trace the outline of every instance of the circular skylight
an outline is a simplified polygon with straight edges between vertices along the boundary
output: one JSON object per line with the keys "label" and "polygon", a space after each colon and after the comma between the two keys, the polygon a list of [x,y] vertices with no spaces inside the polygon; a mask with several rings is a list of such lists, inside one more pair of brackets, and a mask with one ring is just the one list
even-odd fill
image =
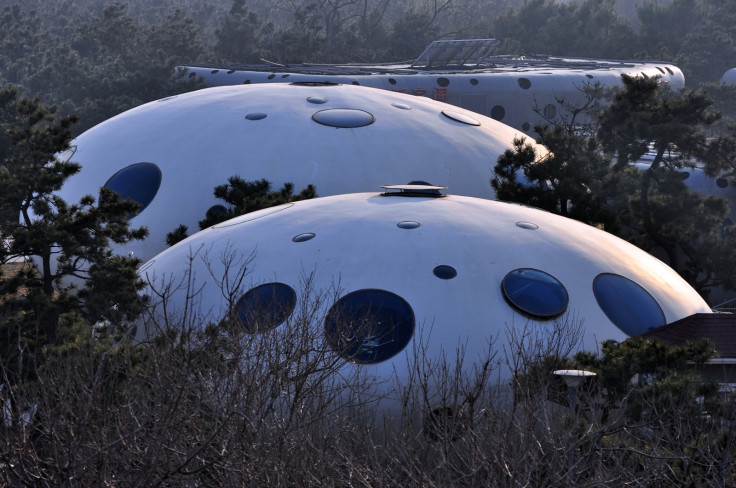
{"label": "circular skylight", "polygon": [[293,237],[292,240],[294,242],[304,242],[310,240],[315,237],[315,235],[317,234],[309,232],[311,233],[305,233],[299,234]]}
{"label": "circular skylight", "polygon": [[501,284],[503,295],[512,306],[523,313],[542,319],[550,319],[558,316],[565,312],[569,299],[566,289],[556,278],[542,271],[529,268],[523,268],[509,272],[503,279]]}
{"label": "circular skylight", "polygon": [[421,223],[414,221],[402,221],[397,224],[398,227],[402,229],[414,229],[420,227]]}
{"label": "circular skylight", "polygon": [[325,319],[325,334],[328,345],[342,357],[356,363],[365,364],[375,364],[389,359],[403,350],[412,338],[415,326],[415,317],[411,307],[402,297],[384,290],[368,289],[353,292],[339,299],[330,309]]}
{"label": "circular skylight", "polygon": [[323,97],[317,97],[311,96],[306,98],[309,103],[318,104],[323,104],[328,102],[328,99],[327,99]]}
{"label": "circular skylight", "polygon": [[452,111],[447,110],[443,110],[442,113],[445,116],[455,121],[460,122],[464,124],[475,126],[481,126],[480,122],[473,118],[467,115],[460,113]]}
{"label": "circular skylight", "polygon": [[313,120],[323,125],[339,128],[354,128],[366,126],[371,124],[375,121],[375,117],[368,112],[357,109],[338,108],[334,109],[327,109],[319,111],[312,115]]}

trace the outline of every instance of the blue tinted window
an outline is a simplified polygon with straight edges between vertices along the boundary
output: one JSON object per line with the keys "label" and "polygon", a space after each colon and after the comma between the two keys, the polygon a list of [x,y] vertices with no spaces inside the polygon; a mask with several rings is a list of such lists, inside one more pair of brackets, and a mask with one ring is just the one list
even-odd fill
{"label": "blue tinted window", "polygon": [[356,291],[341,298],[331,307],[325,319],[325,328],[326,340],[330,347],[343,357],[353,362],[363,364],[372,364],[387,360],[402,351],[412,338],[415,325],[414,313],[409,304],[397,295],[386,291],[369,289]]}
{"label": "blue tinted window", "polygon": [[142,212],[153,200],[160,186],[162,179],[162,175],[160,170],[155,164],[149,163],[136,163],[125,168],[117,172],[103,186],[116,192],[121,200],[130,198],[139,204],[138,213]]}
{"label": "blue tinted window", "polygon": [[630,279],[614,274],[605,273],[597,276],[593,283],[593,290],[598,304],[611,322],[628,335],[633,336],[664,325],[666,323],[664,315],[656,300],[642,287]]}
{"label": "blue tinted window", "polygon": [[536,318],[549,319],[559,316],[566,310],[569,299],[566,289],[556,278],[544,272],[535,269],[523,268],[512,271],[506,275],[502,282],[502,291],[504,296],[513,307],[520,311]]}
{"label": "blue tinted window", "polygon": [[249,290],[235,305],[235,315],[240,321],[245,331],[251,333],[261,332],[275,328],[285,321],[292,312],[296,304],[296,292],[290,287],[282,283],[268,283]]}

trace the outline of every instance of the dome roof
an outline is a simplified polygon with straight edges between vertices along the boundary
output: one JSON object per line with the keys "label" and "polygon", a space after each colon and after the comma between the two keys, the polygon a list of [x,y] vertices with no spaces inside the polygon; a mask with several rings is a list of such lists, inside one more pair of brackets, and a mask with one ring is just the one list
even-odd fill
{"label": "dome roof", "polygon": [[732,84],[736,83],[736,68],[732,68],[732,69],[727,70],[723,75],[721,79],[721,83]]}
{"label": "dome roof", "polygon": [[[419,187],[414,196],[368,193],[340,195],[293,203],[248,214],[199,232],[155,257],[138,271],[159,292],[166,284],[192,282],[203,322],[219,322],[231,309],[250,333],[281,326],[304,299],[305,281],[315,290],[333,290],[338,301],[324,304],[325,318],[317,324],[329,345],[350,361],[370,365],[380,375],[402,370],[411,342],[421,340],[430,355],[465,347],[469,361],[483,353],[492,339],[501,356],[511,330],[529,326],[534,333],[550,334],[556,323],[582,324],[581,347],[591,350],[606,339],[620,340],[696,313],[710,311],[705,302],[676,272],[655,258],[623,240],[588,225],[525,206],[469,197],[438,195],[432,188]],[[340,336],[341,319],[354,329],[368,313],[380,316],[360,340],[353,331]],[[169,311],[181,311],[188,293],[173,288],[167,304]],[[248,263],[245,280],[235,283],[236,272],[226,273],[226,263]],[[230,291],[224,294],[217,283],[225,280]]]}
{"label": "dome roof", "polygon": [[268,179],[276,190],[286,182],[294,182],[296,192],[312,183],[320,196],[372,190],[385,183],[421,180],[446,184],[453,193],[486,198],[495,197],[489,182],[496,160],[522,133],[490,118],[463,109],[421,97],[350,85],[309,84],[244,85],[212,88],[163,99],[127,111],[85,132],[73,142],[76,151],[71,159],[83,166],[79,174],[69,179],[60,193],[67,201],[77,201],[84,194],[94,194],[105,184],[125,196],[134,197],[145,208],[130,222],[134,226],[146,225],[151,233],[144,243],[132,243],[115,251],[125,254],[132,252],[145,261],[166,248],[165,235],[184,223],[193,234],[209,208],[224,203],[214,198],[213,187],[224,184],[235,174],[246,180]]}

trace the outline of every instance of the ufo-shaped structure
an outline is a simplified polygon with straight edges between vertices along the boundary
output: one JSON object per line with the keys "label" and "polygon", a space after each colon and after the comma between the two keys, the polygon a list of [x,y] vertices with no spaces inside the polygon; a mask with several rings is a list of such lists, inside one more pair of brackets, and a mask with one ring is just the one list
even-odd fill
{"label": "ufo-shaped structure", "polygon": [[[313,290],[333,290],[335,301],[323,304],[323,313],[313,326],[350,369],[355,363],[381,378],[407,370],[412,341],[421,341],[424,353],[433,358],[462,348],[470,364],[487,351],[491,340],[496,351],[503,351],[510,330],[530,327],[537,333],[550,333],[558,323],[583,324],[579,347],[593,351],[602,340],[620,340],[696,313],[711,312],[705,302],[677,273],[657,259],[630,244],[597,228],[526,206],[483,199],[442,194],[440,187],[410,185],[386,187],[386,192],[339,195],[292,203],[243,215],[200,232],[166,250],[142,266],[138,272],[146,280],[158,314],[163,314],[160,292],[167,288],[166,312],[175,315],[191,304],[195,288],[199,323],[217,323],[226,316],[235,317],[250,335],[284,327],[303,306],[301,288],[307,275]],[[226,264],[247,262],[248,270],[244,280]],[[141,338],[156,331],[141,326],[137,332]],[[190,287],[171,286],[188,282]]]}
{"label": "ufo-shaped structure", "polygon": [[137,107],[89,129],[72,143],[75,151],[70,159],[81,164],[81,172],[68,180],[59,194],[68,201],[76,201],[85,194],[94,194],[104,185],[139,202],[142,211],[130,221],[132,226],[147,226],[150,233],[146,240],[115,248],[116,252],[149,259],[166,248],[165,235],[183,223],[194,233],[210,208],[225,203],[215,198],[212,190],[235,174],[246,180],[268,179],[276,190],[289,181],[299,190],[312,183],[320,196],[373,190],[388,180],[405,183],[412,181],[443,182],[458,194],[487,198],[495,197],[489,183],[496,160],[522,133],[490,118],[463,109],[424,98],[351,85],[310,83],[216,87],[171,97]]}

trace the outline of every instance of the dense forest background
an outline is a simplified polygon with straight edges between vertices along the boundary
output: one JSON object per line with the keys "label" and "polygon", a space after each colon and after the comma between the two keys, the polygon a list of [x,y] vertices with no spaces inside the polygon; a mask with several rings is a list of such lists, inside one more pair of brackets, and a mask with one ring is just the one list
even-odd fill
{"label": "dense forest background", "polygon": [[381,0],[177,0],[113,2],[109,0],[0,0],[0,85],[17,84],[22,95],[39,97],[43,103],[58,105],[60,114],[79,114],[77,133],[138,104],[197,87],[193,84],[173,81],[174,67],[180,64],[219,63],[252,63],[265,59],[281,63],[384,62],[413,59],[433,39],[496,37],[502,41],[500,53],[532,53],[625,59],[656,59],[675,63],[684,70],[689,87],[718,82],[724,71],[736,65],[736,4],[713,0],[595,0],[560,2],[545,0],[419,0],[400,2]]}

